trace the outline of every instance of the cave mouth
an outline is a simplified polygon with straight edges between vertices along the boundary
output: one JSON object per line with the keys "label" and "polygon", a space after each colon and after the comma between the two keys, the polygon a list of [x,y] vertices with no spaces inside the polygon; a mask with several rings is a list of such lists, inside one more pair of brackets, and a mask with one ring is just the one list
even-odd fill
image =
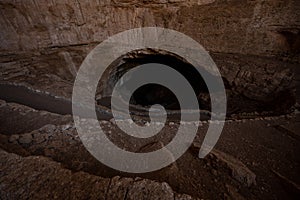
{"label": "cave mouth", "polygon": [[144,107],[149,107],[155,104],[159,104],[163,106],[165,109],[170,110],[180,110],[180,106],[178,101],[176,97],[172,91],[165,87],[161,85],[157,84],[148,84],[143,86],[142,86],[135,91],[132,96],[130,100],[130,104],[132,105],[136,105]]}
{"label": "cave mouth", "polygon": [[[200,110],[210,110],[210,102],[208,90],[204,80],[196,68],[179,56],[168,52],[157,52],[154,50],[146,50],[142,50],[132,52],[116,61],[105,71],[99,83],[97,94],[96,96],[97,104],[111,108],[110,107],[111,94],[116,83],[126,72],[133,68],[143,64],[152,63],[157,63],[166,65],[174,69],[184,76],[186,80],[190,83],[198,99]],[[181,108],[177,99],[173,92],[164,86],[156,84],[148,84],[142,86],[135,91],[131,97],[130,102],[130,106],[139,109],[139,108],[143,110],[148,108],[155,104],[160,104],[167,110],[191,109],[189,108]]]}

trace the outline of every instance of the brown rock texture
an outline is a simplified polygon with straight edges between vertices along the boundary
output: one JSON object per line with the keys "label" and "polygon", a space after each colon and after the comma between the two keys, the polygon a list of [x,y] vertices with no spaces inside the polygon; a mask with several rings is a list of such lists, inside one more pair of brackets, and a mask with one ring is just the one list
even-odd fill
{"label": "brown rock texture", "polygon": [[254,184],[255,186],[256,182],[256,175],[250,170],[241,162],[233,157],[225,153],[215,150],[214,149],[211,153],[212,155],[216,157],[216,159],[223,163],[225,166],[229,168],[233,177],[234,178],[238,181],[244,184],[249,187]]}
{"label": "brown rock texture", "polygon": [[[98,43],[115,33],[132,28],[148,26],[157,26],[175,29],[189,35],[201,43],[207,50],[215,52],[248,54],[257,55],[277,55],[289,51],[288,41],[293,39],[285,38],[290,34],[297,38],[299,33],[299,2],[295,0],[242,1],[232,0],[228,1],[216,0],[154,0],[148,1],[124,0],[84,1],[32,1],[28,0],[16,2],[1,0],[1,51],[25,51],[41,49]],[[291,42],[290,49],[296,44]]]}
{"label": "brown rock texture", "polygon": [[[94,1],[78,0],[24,0],[20,1],[0,0],[0,199],[147,199],[170,199],[174,200],[213,199],[299,199],[300,168],[299,153],[299,113],[300,97],[298,89],[300,85],[300,0],[98,0]],[[206,113],[200,124],[192,147],[171,165],[154,172],[143,174],[128,174],[109,168],[94,158],[83,145],[77,133],[72,117],[72,88],[78,69],[89,52],[108,37],[126,30],[141,27],[160,27],[172,29],[184,33],[198,42],[209,52],[219,69],[225,84],[228,101],[228,115],[222,134],[214,151],[204,159],[199,159],[198,155],[200,146],[208,128],[210,116],[210,100],[208,94],[204,92],[197,95],[205,106],[202,114]],[[178,109],[173,114],[161,132],[150,139],[141,140],[125,135],[116,125],[108,106],[100,103],[96,105],[100,126],[106,131],[107,137],[116,145],[131,152],[148,152],[162,148],[171,141],[180,125],[176,119]],[[152,49],[144,49],[139,52],[131,52],[118,60],[117,65],[112,64],[108,74],[100,82],[99,91],[111,91],[111,80],[115,80],[134,64],[140,64],[140,59],[149,59],[160,55],[160,61],[171,60],[179,65],[187,63],[177,55]],[[147,120],[136,105],[131,105],[133,109],[132,116],[136,123],[145,125]],[[118,119],[130,126],[134,121]],[[166,149],[166,153],[173,159],[173,154]],[[203,85],[197,78],[196,84]],[[194,125],[196,122],[183,122]],[[128,68],[122,67],[125,62]],[[195,79],[192,72],[191,80]],[[81,116],[82,121],[88,120]]]}
{"label": "brown rock texture", "polygon": [[[158,171],[142,174],[128,174],[109,168],[94,158],[84,147],[77,133],[74,123],[68,122],[62,125],[49,124],[35,130],[22,133],[17,129],[9,134],[0,134],[0,199],[31,198],[47,198],[61,197],[79,199],[87,197],[92,198],[97,198],[116,199],[193,199],[197,198],[210,199],[273,199],[297,196],[297,186],[300,180],[298,175],[299,163],[298,154],[300,141],[278,127],[285,127],[296,134],[299,123],[299,115],[226,121],[224,130],[218,143],[213,151],[204,159],[198,159],[199,149],[208,127],[208,123],[204,121],[200,123],[199,130],[191,148],[173,164]],[[129,139],[121,130],[117,129],[114,122],[101,120],[100,125],[114,144],[131,152],[149,152],[161,147],[172,139],[179,124],[175,122],[167,123],[162,133],[145,140]],[[12,109],[8,109],[6,116],[0,116],[0,120],[8,116],[14,118],[28,110],[32,110],[25,106],[13,104],[13,108],[17,108],[20,113]],[[49,122],[57,122],[59,116],[63,122],[65,116],[59,115],[52,116],[48,111],[36,111],[34,115],[49,117]],[[45,117],[35,118],[36,124],[41,125],[45,122]],[[0,110],[12,105],[2,101]],[[8,129],[19,122],[4,125]],[[31,112],[27,115],[21,123],[25,123]],[[81,121],[86,122],[86,118]]]}
{"label": "brown rock texture", "polygon": [[0,25],[0,79],[1,83],[24,85],[32,89],[49,93],[54,96],[70,98],[72,91],[72,85],[79,67],[81,63],[90,50],[102,41],[115,34],[133,28],[152,26],[170,28],[186,34],[194,39],[210,52],[230,90],[227,95],[234,100],[239,97],[243,99],[233,101],[229,106],[235,106],[240,101],[247,102],[248,110],[242,110],[247,112],[263,108],[270,111],[276,107],[275,111],[286,112],[295,102],[295,81],[293,70],[299,61],[299,50],[300,4],[297,0],[240,1],[236,0],[225,1],[221,0],[162,0],[140,1],[133,0],[77,1],[41,1],[29,0],[12,2],[3,0],[0,3],[1,18]]}
{"label": "brown rock texture", "polygon": [[[0,186],[0,193],[1,199],[87,199],[156,199],[173,200],[174,198],[183,199],[182,196],[175,193],[173,191],[167,183],[160,183],[146,179],[136,178],[137,179],[115,177],[111,179],[99,177],[82,172],[73,173],[72,171],[65,169],[59,164],[44,157],[32,156],[24,158],[17,155],[8,153],[0,149],[0,177],[1,181]],[[188,199],[195,199],[187,195],[184,196]]]}

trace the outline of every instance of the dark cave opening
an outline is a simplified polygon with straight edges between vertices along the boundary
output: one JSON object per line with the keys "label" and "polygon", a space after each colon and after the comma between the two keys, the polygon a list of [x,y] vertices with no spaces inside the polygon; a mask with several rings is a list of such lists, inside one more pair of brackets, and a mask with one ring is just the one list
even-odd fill
{"label": "dark cave opening", "polygon": [[175,95],[167,88],[161,85],[155,84],[148,84],[141,87],[135,91],[130,101],[130,104],[140,105],[144,107],[148,107],[155,104],[159,104],[165,107],[166,109],[171,110],[180,110],[180,106],[178,101]]}
{"label": "dark cave opening", "polygon": [[[192,87],[198,99],[200,109],[210,110],[210,102],[208,90],[204,80],[200,74],[194,66],[184,60],[179,56],[168,53],[161,54],[159,53],[148,52],[146,53],[133,53],[133,55],[123,58],[119,65],[114,65],[106,75],[106,79],[101,82],[106,84],[102,87],[106,89],[102,91],[101,98],[97,99],[98,104],[104,105],[110,108],[110,96],[112,92],[114,86],[119,79],[129,70],[140,65],[150,63],[157,63],[166,65],[174,69],[183,75],[188,81]],[[173,92],[167,88],[161,85],[155,84],[148,84],[142,86],[135,91],[131,97],[130,104],[136,108],[138,107],[143,108],[148,108],[155,104],[159,104],[165,107],[166,110],[171,110],[190,109],[188,108],[181,108],[177,99]]]}
{"label": "dark cave opening", "polygon": [[[169,66],[182,74],[192,87],[198,99],[199,108],[202,113],[211,113],[211,101],[207,86],[202,76],[203,75],[211,80],[217,80],[216,77],[211,74],[203,68],[200,68],[201,74],[198,71],[192,64],[175,54],[159,50],[151,49],[144,49],[131,52],[121,57],[113,62],[104,73],[99,83],[98,90],[96,96],[97,104],[105,107],[111,110],[111,95],[116,83],[120,80],[125,73],[134,68],[142,64],[157,63]],[[268,100],[264,101],[247,97],[241,90],[241,86],[228,81],[225,77],[222,76],[223,81],[226,92],[227,104],[227,111],[226,115],[229,116],[236,114],[238,115],[246,113],[255,116],[255,113],[262,113],[262,115],[277,115],[289,112],[290,108],[294,103],[294,97],[290,94],[275,96]],[[148,109],[155,104],[160,104],[173,116],[177,115],[180,110],[186,110],[188,113],[191,107],[181,108],[175,95],[167,88],[161,85],[153,84],[147,84],[137,89],[130,98],[130,112],[139,116],[142,112],[142,116],[147,115]],[[214,90],[210,91],[218,93],[218,90]]]}

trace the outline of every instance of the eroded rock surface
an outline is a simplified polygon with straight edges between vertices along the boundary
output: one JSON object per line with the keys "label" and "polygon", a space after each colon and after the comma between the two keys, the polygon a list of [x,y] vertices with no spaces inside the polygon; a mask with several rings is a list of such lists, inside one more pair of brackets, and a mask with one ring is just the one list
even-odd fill
{"label": "eroded rock surface", "polygon": [[[299,95],[295,92],[300,82],[299,64],[300,0],[256,0],[248,1],[228,0],[142,0],[56,1],[17,1],[1,0],[0,5],[0,91],[0,135],[0,199],[169,199],[181,200],[204,199],[298,199],[300,178],[299,143]],[[97,161],[84,147],[70,116],[72,89],[76,74],[83,60],[94,47],[112,35],[129,29],[149,26],[155,26],[173,29],[189,36],[201,44],[209,52],[219,69],[225,84],[228,101],[228,113],[233,115],[226,122],[220,139],[212,153],[204,159],[197,158],[199,149],[208,127],[209,121],[202,121],[192,148],[170,166],[152,173],[140,174],[127,174],[112,169]],[[101,120],[100,124],[111,141],[121,148],[134,152],[147,152],[159,149],[172,140],[180,124],[176,121],[167,123],[161,133],[147,140],[130,139],[116,127],[115,119],[107,118],[108,108],[98,106],[99,114],[107,120]],[[146,55],[163,56],[163,52],[148,49],[140,54],[124,59],[120,63],[132,62],[138,64],[137,59]],[[112,65],[111,73],[103,81],[117,78],[127,69]],[[201,103],[209,105],[209,95],[200,93]],[[296,115],[276,116],[280,114],[292,113],[296,108]],[[147,120],[139,118],[136,122],[145,125]],[[167,53],[171,60],[178,57]],[[123,120],[129,126],[134,122]],[[166,150],[167,155],[173,158],[172,153]],[[275,117],[260,118],[269,114]]]}
{"label": "eroded rock surface", "polygon": [[228,167],[231,172],[231,174],[233,177],[233,178],[249,187],[256,184],[256,175],[240,161],[229,155],[225,153],[215,150],[214,149],[211,153],[212,156],[215,156],[215,160],[216,159],[221,162],[223,162],[226,167]]}
{"label": "eroded rock surface", "polygon": [[8,134],[6,135],[14,134],[18,134],[26,132],[30,132],[34,130],[38,129],[48,124],[64,124],[68,122],[72,121],[72,117],[69,115],[61,115],[44,111],[33,109],[29,107],[15,103],[11,103],[1,100],[0,103],[0,125],[1,123],[0,130],[1,134]]}
{"label": "eroded rock surface", "polygon": [[99,2],[74,2],[64,1],[56,2],[25,1],[19,2],[1,1],[1,10],[4,16],[1,18],[0,73],[1,84],[19,84],[37,90],[49,93],[53,96],[70,99],[72,92],[72,85],[78,69],[84,58],[97,44],[116,33],[132,28],[151,26],[170,28],[184,33],[193,38],[209,51],[217,64],[228,86],[227,97],[235,99],[230,105],[230,109],[237,112],[232,107],[243,107],[238,102],[245,102],[247,109],[241,112],[251,112],[256,109],[263,110],[277,109],[276,112],[285,112],[295,104],[295,90],[293,69],[295,65],[299,65],[299,20],[300,6],[298,1],[294,0],[283,1],[279,0],[261,1],[232,1],[210,0],[201,1],[197,0],[176,1],[112,1],[108,0]]}
{"label": "eroded rock surface", "polygon": [[[285,132],[278,130],[275,126],[282,125],[296,126],[298,122],[296,116],[283,116],[281,117],[238,120],[234,121],[230,120],[226,122],[223,133],[214,151],[204,159],[198,159],[199,147],[208,127],[207,121],[200,123],[199,131],[195,139],[193,147],[174,163],[167,167],[155,172],[144,174],[127,174],[112,169],[97,161],[84,147],[72,122],[61,125],[46,125],[39,129],[30,132],[7,135],[0,134],[1,142],[1,148],[7,152],[18,154],[22,157],[31,156],[47,157],[61,164],[62,167],[75,172],[85,173],[105,178],[111,179],[111,187],[112,192],[108,193],[116,198],[121,198],[125,196],[134,198],[144,194],[152,198],[148,186],[142,190],[142,186],[149,183],[148,179],[160,182],[151,184],[151,188],[156,191],[155,194],[163,190],[165,195],[172,195],[167,185],[160,185],[160,183],[167,182],[175,193],[186,194],[200,198],[234,198],[259,199],[283,197],[287,195],[285,189],[281,188],[282,181],[271,170],[275,170],[296,184],[300,181],[296,170],[299,166],[297,153],[299,149],[299,142]],[[121,148],[134,152],[147,152],[159,149],[170,141],[176,132],[179,124],[175,122],[167,123],[162,134],[148,140],[131,140],[114,126],[116,122],[103,120],[99,123],[111,141]],[[134,185],[135,191],[127,192],[128,186],[133,187],[133,180],[142,185]],[[185,195],[178,195],[179,199],[192,198]],[[134,179],[138,176],[143,179]],[[166,152],[171,156],[172,152]],[[6,174],[6,168],[2,171]],[[120,193],[114,192],[119,189]]]}
{"label": "eroded rock surface", "polygon": [[78,172],[74,173],[71,171],[66,169],[60,164],[44,157],[35,156],[23,157],[0,150],[0,177],[1,181],[0,186],[0,193],[1,199],[80,199],[134,199],[160,199],[173,200],[174,198],[179,199],[195,199],[187,195],[182,196],[175,193],[167,183],[161,183],[145,179],[137,178],[136,179],[115,177],[111,179],[96,176],[83,172]]}
{"label": "eroded rock surface", "polygon": [[[27,1],[17,2],[1,1],[1,11],[4,15],[1,19],[1,41],[1,51],[22,51],[49,48],[58,48],[77,45],[85,45],[102,41],[109,35],[131,28],[145,26],[158,26],[171,28],[186,33],[203,44],[210,51],[232,53],[237,53],[261,55],[280,54],[289,50],[289,44],[285,37],[289,33],[296,36],[299,31],[299,2],[294,0],[283,1],[271,0],[266,2],[258,1],[236,1],[206,0],[144,1],[140,2],[135,0],[117,1],[104,0],[106,1],[92,2],[81,1],[75,2],[63,1],[57,2]],[[62,52],[62,59],[69,60],[67,55]]]}

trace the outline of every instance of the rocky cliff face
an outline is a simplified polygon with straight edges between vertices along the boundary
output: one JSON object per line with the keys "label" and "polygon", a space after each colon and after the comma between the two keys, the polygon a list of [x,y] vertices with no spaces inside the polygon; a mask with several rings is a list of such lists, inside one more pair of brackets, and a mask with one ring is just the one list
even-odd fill
{"label": "rocky cliff face", "polygon": [[[203,45],[211,54],[218,66],[231,91],[229,95],[245,97],[250,103],[274,106],[286,102],[279,106],[279,110],[285,110],[295,103],[295,92],[293,70],[299,61],[300,2],[296,0],[269,0],[265,1],[257,0],[151,0],[144,1],[130,0],[72,1],[67,0],[57,1],[38,1],[34,0],[18,1],[1,0],[0,5],[1,16],[0,21],[0,45],[1,81],[20,84],[51,93],[56,96],[71,97],[71,86],[81,63],[90,50],[102,41],[112,35],[125,30],[138,27],[153,26],[165,27],[185,33]],[[282,96],[287,96],[287,102]]]}
{"label": "rocky cliff face", "polygon": [[30,0],[13,2],[1,0],[1,52],[14,51],[12,52],[29,51],[47,48],[71,46],[77,45],[97,43],[116,33],[132,28],[146,26],[157,26],[169,28],[185,33],[199,42],[208,50],[213,52],[261,55],[280,55],[290,52],[295,52],[299,46],[299,29],[300,23],[299,4],[298,0],[273,0],[261,1],[231,0],[227,1],[219,0],[149,0],[145,1],[129,0],[79,1],[40,1]]}

